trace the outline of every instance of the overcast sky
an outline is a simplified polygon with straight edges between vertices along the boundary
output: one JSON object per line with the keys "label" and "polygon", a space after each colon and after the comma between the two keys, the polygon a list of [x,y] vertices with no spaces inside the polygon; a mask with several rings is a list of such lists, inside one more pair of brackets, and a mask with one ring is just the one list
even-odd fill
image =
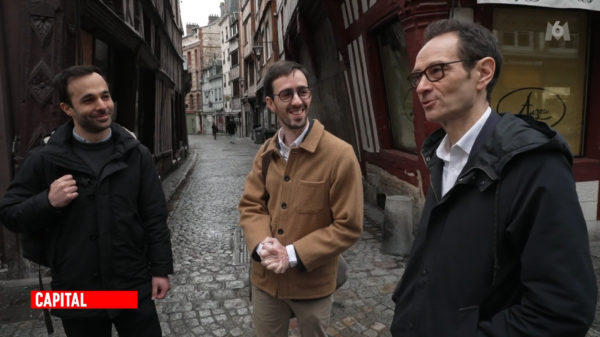
{"label": "overcast sky", "polygon": [[185,25],[188,23],[196,23],[202,26],[208,24],[208,16],[212,14],[220,16],[220,3],[224,1],[221,0],[180,0],[180,7],[182,15],[182,22],[185,30]]}

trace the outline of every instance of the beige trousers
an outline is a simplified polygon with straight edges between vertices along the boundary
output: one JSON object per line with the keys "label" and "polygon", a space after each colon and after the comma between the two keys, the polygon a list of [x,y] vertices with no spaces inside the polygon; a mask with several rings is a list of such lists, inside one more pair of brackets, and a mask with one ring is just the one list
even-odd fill
{"label": "beige trousers", "polygon": [[317,337],[327,337],[326,329],[328,328],[330,314],[334,298],[330,295],[324,298],[313,300],[302,300],[298,301],[286,300],[280,300],[266,293],[252,285],[253,320],[257,337],[287,337],[290,318],[293,311],[297,318],[299,328],[302,336]]}

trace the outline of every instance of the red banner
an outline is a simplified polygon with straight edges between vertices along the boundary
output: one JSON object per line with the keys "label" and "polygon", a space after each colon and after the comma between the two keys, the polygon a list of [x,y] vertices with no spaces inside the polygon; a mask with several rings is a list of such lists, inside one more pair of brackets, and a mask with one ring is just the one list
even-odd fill
{"label": "red banner", "polygon": [[138,309],[138,298],[137,291],[31,291],[31,308],[36,309],[42,309],[46,308],[51,309]]}

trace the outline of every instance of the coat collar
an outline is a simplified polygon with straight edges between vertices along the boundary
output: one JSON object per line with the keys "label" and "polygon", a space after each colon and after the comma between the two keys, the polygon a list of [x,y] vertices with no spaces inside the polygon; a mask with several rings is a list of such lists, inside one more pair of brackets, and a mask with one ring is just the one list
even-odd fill
{"label": "coat collar", "polygon": [[[572,155],[565,140],[553,129],[545,123],[537,121],[531,116],[506,113],[499,114],[501,118],[496,125],[491,135],[484,141],[479,150],[469,161],[463,172],[476,168],[484,170],[490,178],[495,179],[501,176],[503,168],[516,155],[524,152],[542,150],[552,150],[560,152],[572,163]],[[441,160],[435,154],[437,148],[447,133],[441,127],[425,139],[421,153],[428,167],[432,172],[436,163]]]}
{"label": "coat collar", "polygon": [[[60,126],[54,133],[53,131],[46,143],[42,148],[40,152],[42,156],[55,163],[67,167],[74,166],[77,170],[88,172],[89,170],[79,157],[73,153],[71,142],[73,141],[73,135],[72,131],[75,123],[71,120]],[[120,158],[126,153],[140,144],[139,140],[136,139],[134,134],[117,123],[113,122],[111,125],[112,137],[114,144],[113,159]]]}
{"label": "coat collar", "polygon": [[[324,127],[317,119],[313,119],[309,121],[309,128],[305,137],[299,148],[311,153],[315,152],[325,131]],[[271,139],[267,147],[262,154],[263,156],[267,153],[269,153],[275,150],[280,150],[278,141],[280,129]]]}

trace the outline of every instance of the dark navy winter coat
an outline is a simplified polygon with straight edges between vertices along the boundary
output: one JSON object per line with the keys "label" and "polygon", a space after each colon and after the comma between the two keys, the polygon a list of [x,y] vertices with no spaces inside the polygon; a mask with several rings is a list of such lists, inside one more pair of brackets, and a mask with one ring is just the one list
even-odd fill
{"label": "dark navy winter coat", "polygon": [[441,128],[426,139],[421,152],[431,173],[431,182],[411,255],[404,274],[393,296],[396,306],[391,330],[393,337],[522,337],[585,336],[593,320],[597,298],[597,287],[590,254],[586,225],[576,191],[572,167],[572,156],[566,143],[556,131],[530,117],[504,113],[477,152],[472,154],[452,189],[442,198],[441,191],[443,161],[434,154],[446,133]]}
{"label": "dark navy winter coat", "polygon": [[[47,235],[44,251],[49,261],[52,275],[52,290],[130,290],[148,282],[152,276],[166,276],[174,272],[170,236],[166,223],[167,215],[166,203],[159,176],[149,150],[122,127],[114,122],[111,127],[114,144],[114,150],[111,160],[103,169],[99,178],[74,152],[71,148],[73,124],[71,120],[56,131],[45,146],[32,150],[4,196],[0,205],[0,220],[10,231],[21,233],[43,230]],[[67,206],[61,209],[54,209],[49,202],[47,196],[51,182],[67,174],[71,174],[77,182],[78,196]],[[54,310],[53,314],[61,317],[86,315],[86,310]]]}

